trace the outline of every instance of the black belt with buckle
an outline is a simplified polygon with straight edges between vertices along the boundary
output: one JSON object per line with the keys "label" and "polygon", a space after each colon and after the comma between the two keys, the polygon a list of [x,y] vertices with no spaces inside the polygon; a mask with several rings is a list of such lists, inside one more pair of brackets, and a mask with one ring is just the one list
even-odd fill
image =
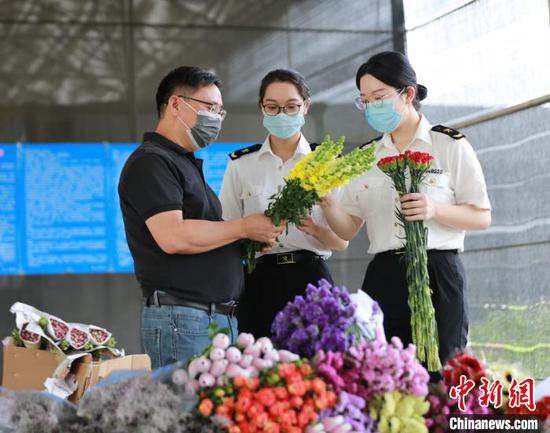
{"label": "black belt with buckle", "polygon": [[307,260],[318,259],[322,259],[322,257],[310,251],[306,250],[300,250],[296,251],[288,252],[284,253],[272,254],[263,255],[256,260],[258,264],[279,265],[284,265],[295,264]]}
{"label": "black belt with buckle", "polygon": [[[406,252],[405,251],[404,247],[399,249],[388,250],[386,251],[380,252],[375,254],[375,256],[385,256],[402,255]],[[429,254],[445,253],[458,254],[458,250],[456,249],[444,250],[434,249],[431,249],[427,250],[428,255]]]}
{"label": "black belt with buckle", "polygon": [[238,301],[232,301],[225,303],[203,303],[185,300],[163,292],[156,291],[145,299],[145,306],[160,306],[165,305],[189,307],[205,311],[211,314],[216,313],[231,316],[231,317],[235,316],[238,304]]}

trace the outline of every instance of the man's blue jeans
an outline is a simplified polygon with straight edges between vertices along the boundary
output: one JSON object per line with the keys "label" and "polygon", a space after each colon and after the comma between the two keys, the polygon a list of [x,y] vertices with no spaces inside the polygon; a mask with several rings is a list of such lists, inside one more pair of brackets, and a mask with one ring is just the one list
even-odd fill
{"label": "man's blue jeans", "polygon": [[150,356],[153,370],[154,369],[180,361],[186,362],[199,353],[212,342],[208,337],[208,328],[210,323],[215,322],[222,328],[229,328],[231,332],[229,336],[234,344],[237,336],[237,318],[216,313],[212,314],[202,310],[188,307],[167,305],[163,306],[152,305],[143,307],[142,316],[142,340],[145,351]]}

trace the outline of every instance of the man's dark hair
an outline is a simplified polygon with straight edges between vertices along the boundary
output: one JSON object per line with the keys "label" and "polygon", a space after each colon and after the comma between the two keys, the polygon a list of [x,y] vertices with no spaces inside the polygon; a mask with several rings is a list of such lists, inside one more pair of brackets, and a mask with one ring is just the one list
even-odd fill
{"label": "man's dark hair", "polygon": [[184,91],[193,92],[199,89],[213,84],[221,89],[222,85],[221,80],[215,75],[207,70],[198,67],[188,66],[180,66],[167,74],[161,81],[157,90],[156,97],[156,103],[158,116],[161,117],[169,98],[177,91]]}
{"label": "man's dark hair", "polygon": [[265,95],[266,90],[269,85],[275,82],[287,82],[293,84],[297,89],[302,98],[305,100],[309,99],[311,94],[310,90],[303,76],[296,71],[284,69],[277,69],[268,73],[262,80],[259,92],[259,103],[261,104]]}

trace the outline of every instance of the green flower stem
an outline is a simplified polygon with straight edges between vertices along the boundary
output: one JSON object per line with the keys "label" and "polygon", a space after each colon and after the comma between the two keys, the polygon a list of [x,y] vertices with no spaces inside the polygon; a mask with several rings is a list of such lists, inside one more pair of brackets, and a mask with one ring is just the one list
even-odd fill
{"label": "green flower stem", "polygon": [[[426,363],[429,371],[437,371],[441,369],[438,340],[437,326],[435,318],[435,311],[433,307],[429,282],[427,248],[427,230],[422,221],[407,222],[401,209],[397,206],[396,215],[405,232],[405,252],[404,257],[407,265],[406,275],[409,292],[408,304],[411,311],[411,320],[412,338],[417,350],[417,356],[419,360]],[[400,197],[407,193],[419,193],[419,185],[422,181],[428,168],[416,169],[409,166],[409,172],[411,180],[411,185],[407,192],[405,167],[399,167],[385,173],[391,178]]]}

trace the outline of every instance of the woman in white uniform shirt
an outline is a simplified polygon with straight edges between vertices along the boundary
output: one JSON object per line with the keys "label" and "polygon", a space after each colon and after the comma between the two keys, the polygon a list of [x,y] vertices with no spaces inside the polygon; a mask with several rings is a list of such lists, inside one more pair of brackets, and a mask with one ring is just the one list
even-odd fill
{"label": "woman in white uniform shirt", "polygon": [[394,213],[395,205],[400,205],[408,221],[423,220],[428,229],[428,267],[440,343],[440,357],[443,364],[454,352],[464,349],[467,342],[468,324],[467,304],[464,295],[466,287],[464,271],[461,260],[457,253],[463,250],[465,230],[486,229],[491,223],[490,205],[481,166],[471,146],[460,132],[440,125],[432,126],[420,110],[420,101],[426,97],[428,89],[416,83],[416,74],[404,55],[397,52],[382,52],[370,58],[357,72],[356,81],[360,94],[356,101],[370,126],[384,135],[375,140],[377,159],[402,153],[406,150],[428,152],[435,158],[422,186],[421,193],[404,195],[400,200],[390,178],[376,167],[348,185],[339,205],[333,200],[325,200],[322,205],[328,221],[334,232],[344,239],[352,239],[365,222],[370,243],[369,253],[375,255],[367,269],[362,289],[379,302],[384,313],[386,337],[397,336],[406,344],[412,341],[405,267],[402,257],[404,231],[400,226]]}
{"label": "woman in white uniform shirt", "polygon": [[[220,195],[225,220],[241,218],[252,213],[266,211],[270,198],[284,182],[284,178],[301,158],[313,149],[301,132],[310,104],[310,91],[303,77],[295,71],[279,69],[270,72],[263,78],[260,88],[259,105],[263,115],[263,124],[269,133],[263,144],[257,144],[233,153],[225,174]],[[253,273],[246,276],[244,292],[239,301],[237,317],[239,332],[251,332],[257,337],[270,335],[271,324],[277,313],[297,295],[303,294],[308,283],[317,283],[321,278],[332,279],[325,261],[331,254],[331,249],[340,250],[347,248],[347,242],[335,235],[328,225],[319,206],[315,206],[310,217],[304,218],[300,227],[289,226],[288,235],[283,232],[267,254],[262,254],[257,260],[257,266]]]}

